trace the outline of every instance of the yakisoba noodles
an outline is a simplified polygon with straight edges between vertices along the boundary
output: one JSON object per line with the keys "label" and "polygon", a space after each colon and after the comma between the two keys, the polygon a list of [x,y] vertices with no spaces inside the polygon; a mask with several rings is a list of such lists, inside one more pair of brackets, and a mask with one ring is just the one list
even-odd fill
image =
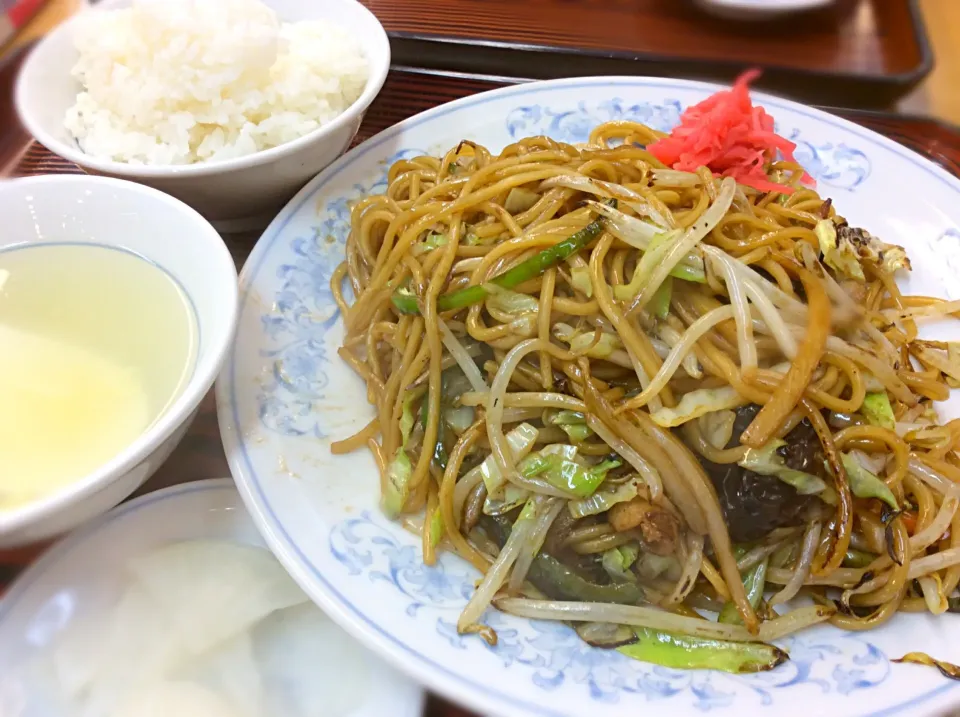
{"label": "yakisoba noodles", "polygon": [[[692,172],[666,168],[647,148],[663,135],[639,124],[621,121],[599,125],[582,147],[531,136],[496,153],[465,140],[441,157],[415,157],[392,165],[384,195],[363,197],[354,207],[345,258],[332,283],[347,328],[340,355],[363,378],[378,415],[360,433],[333,446],[338,453],[369,447],[380,466],[383,510],[422,535],[423,560],[432,565],[440,549],[454,551],[485,574],[459,620],[459,630],[497,639],[481,618],[490,604],[515,615],[572,622],[586,641],[660,664],[744,671],[772,668],[787,656],[767,642],[821,622],[859,631],[881,625],[899,611],[945,612],[960,580],[960,422],[940,424],[931,403],[945,399],[960,374],[956,345],[918,339],[918,322],[960,311],[956,302],[901,294],[893,278],[910,267],[904,251],[844,222],[831,202],[806,185],[800,165],[770,157],[763,169],[776,188],[765,192],[702,168]],[[813,599],[800,608],[787,604],[799,594]],[[351,305],[342,292],[347,281],[355,297]],[[716,639],[737,643],[720,651]]]}

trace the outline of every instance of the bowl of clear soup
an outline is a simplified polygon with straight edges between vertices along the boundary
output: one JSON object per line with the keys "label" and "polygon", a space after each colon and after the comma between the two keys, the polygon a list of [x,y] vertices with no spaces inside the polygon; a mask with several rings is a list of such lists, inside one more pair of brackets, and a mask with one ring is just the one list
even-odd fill
{"label": "bowl of clear soup", "polygon": [[212,385],[235,331],[237,316],[237,276],[234,262],[218,233],[194,209],[152,188],[107,178],[84,176],[48,176],[0,182],[0,419],[0,548],[33,542],[68,530],[124,500],[156,470],[186,432],[199,404]]}

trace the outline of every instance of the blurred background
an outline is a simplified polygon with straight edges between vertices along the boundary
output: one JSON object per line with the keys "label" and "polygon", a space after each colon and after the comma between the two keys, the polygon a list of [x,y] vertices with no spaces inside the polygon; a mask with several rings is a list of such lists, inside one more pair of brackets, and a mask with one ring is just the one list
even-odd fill
{"label": "blurred background", "polygon": [[[729,82],[747,66],[765,69],[757,87],[813,105],[927,117],[954,125],[960,122],[960,0],[525,0],[362,0],[376,15],[390,35],[395,70],[504,81],[609,74],[665,76]],[[19,126],[13,110],[12,88],[17,66],[32,43],[82,8],[86,0],[0,0],[0,174],[21,173],[16,165],[29,145],[29,138]]]}
{"label": "blurred background", "polygon": [[[522,79],[595,74],[639,74],[729,80],[744,66],[755,65],[767,70],[759,87],[817,105],[901,111],[960,123],[960,4],[957,0],[539,0],[518,3],[507,0],[363,0],[390,32],[396,66]],[[22,49],[81,8],[84,0],[0,0],[0,63],[8,65]],[[8,90],[0,85],[0,107],[8,103]]]}

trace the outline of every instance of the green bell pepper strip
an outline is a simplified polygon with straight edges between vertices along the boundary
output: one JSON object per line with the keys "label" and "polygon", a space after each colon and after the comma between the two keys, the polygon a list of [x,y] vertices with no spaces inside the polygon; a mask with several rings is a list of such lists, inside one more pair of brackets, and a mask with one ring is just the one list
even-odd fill
{"label": "green bell pepper strip", "polygon": [[787,654],[775,646],[763,643],[746,643],[702,638],[664,632],[647,628],[635,628],[638,641],[615,649],[630,658],[671,668],[688,669],[713,669],[737,674],[758,672],[772,669],[788,659]]}
{"label": "green bell pepper strip", "polygon": [[[547,270],[582,250],[601,233],[605,222],[604,218],[598,218],[566,239],[553,246],[543,250],[525,261],[491,280],[492,284],[505,289],[511,289],[525,282],[541,275]],[[463,308],[484,301],[491,291],[483,284],[463,288],[440,296],[437,302],[437,310],[442,312]],[[415,294],[405,287],[394,292],[392,301],[397,310],[406,314],[416,314],[420,312]]]}
{"label": "green bell pepper strip", "polygon": [[565,565],[550,554],[541,552],[534,559],[527,577],[532,584],[549,596],[560,599],[589,602],[616,603],[635,605],[644,601],[644,593],[637,583],[622,582],[605,584],[595,583],[585,578],[573,569]]}
{"label": "green bell pepper strip", "polygon": [[865,568],[873,562],[877,557],[877,555],[862,551],[853,548],[849,548],[846,553],[843,563],[843,567],[855,568],[860,569]]}
{"label": "green bell pepper strip", "polygon": [[[575,568],[566,565],[549,553],[541,550],[534,559],[527,576],[527,580],[547,596],[556,599],[588,602],[617,603],[635,605],[642,603],[645,599],[642,589],[637,582],[601,583],[593,582]],[[501,548],[509,536],[512,526],[509,520],[503,517],[484,516],[481,520],[481,526]]]}

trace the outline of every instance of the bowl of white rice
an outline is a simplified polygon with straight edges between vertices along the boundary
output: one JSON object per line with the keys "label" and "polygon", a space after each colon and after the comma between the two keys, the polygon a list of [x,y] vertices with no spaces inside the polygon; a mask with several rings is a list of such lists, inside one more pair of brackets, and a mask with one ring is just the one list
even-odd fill
{"label": "bowl of white rice", "polygon": [[23,124],[44,146],[89,172],[132,180],[158,188],[186,202],[226,230],[268,220],[301,186],[348,148],[359,127],[363,114],[383,85],[390,62],[389,40],[377,19],[357,0],[103,0],[48,35],[26,60],[16,87],[16,104]]}

